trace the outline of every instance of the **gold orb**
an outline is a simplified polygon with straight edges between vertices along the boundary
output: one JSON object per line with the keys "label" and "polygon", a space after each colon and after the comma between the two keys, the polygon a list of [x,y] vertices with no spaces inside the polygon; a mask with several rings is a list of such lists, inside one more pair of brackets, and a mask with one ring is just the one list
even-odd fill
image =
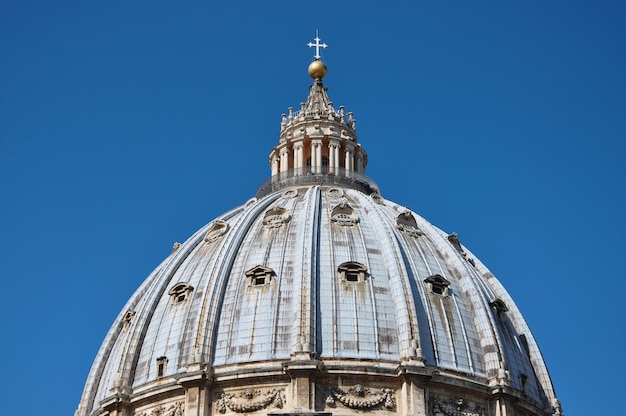
{"label": "gold orb", "polygon": [[314,79],[319,79],[323,78],[326,74],[327,72],[327,68],[325,64],[320,60],[315,60],[309,65],[308,70],[309,75]]}

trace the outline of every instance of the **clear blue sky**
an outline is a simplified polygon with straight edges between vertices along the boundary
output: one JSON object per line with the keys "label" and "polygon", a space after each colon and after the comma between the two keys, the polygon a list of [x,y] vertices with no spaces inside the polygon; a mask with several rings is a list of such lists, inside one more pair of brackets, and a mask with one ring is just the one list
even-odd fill
{"label": "clear blue sky", "polygon": [[278,139],[280,114],[304,101],[311,81],[305,72],[314,52],[305,46],[318,30],[329,47],[322,53],[330,71],[325,80],[332,101],[355,113],[360,141],[369,154],[368,175],[377,182],[386,198],[408,206],[447,232],[458,231],[461,241],[493,271],[518,303],[540,345],[567,416],[619,413],[626,371],[624,310],[626,234],[626,3],[622,1],[388,1],[285,2],[49,1],[1,0],[0,5],[0,254],[3,290],[0,394],[5,415],[72,415],[99,345],[124,303],[153,268],[170,252],[171,247],[223,212],[246,202],[270,173],[267,156]]}

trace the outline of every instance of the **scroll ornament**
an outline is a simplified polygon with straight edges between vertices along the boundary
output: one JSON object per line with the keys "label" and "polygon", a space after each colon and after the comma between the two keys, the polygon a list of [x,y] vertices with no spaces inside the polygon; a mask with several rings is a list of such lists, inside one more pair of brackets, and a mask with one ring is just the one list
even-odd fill
{"label": "scroll ornament", "polygon": [[377,392],[372,391],[372,390],[361,385],[356,385],[345,392],[337,388],[331,389],[326,399],[326,405],[334,407],[338,401],[348,408],[365,410],[374,408],[381,405],[388,409],[393,409],[396,404],[395,398],[392,390],[384,388]]}
{"label": "scroll ornament", "polygon": [[163,405],[154,408],[150,410],[139,413],[135,416],[184,416],[184,402],[180,401],[173,404],[167,407]]}
{"label": "scroll ornament", "polygon": [[282,389],[273,389],[263,393],[259,390],[247,389],[239,394],[227,393],[223,393],[217,403],[217,410],[221,413],[226,413],[227,409],[239,413],[243,413],[257,411],[265,408],[273,403],[278,409],[283,407]]}

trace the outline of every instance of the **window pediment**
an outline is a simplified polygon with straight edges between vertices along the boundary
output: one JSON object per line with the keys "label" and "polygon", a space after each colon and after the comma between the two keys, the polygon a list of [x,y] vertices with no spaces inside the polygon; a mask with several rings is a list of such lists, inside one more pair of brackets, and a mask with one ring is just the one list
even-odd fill
{"label": "window pediment", "polygon": [[273,269],[260,265],[258,265],[245,272],[245,274],[249,281],[249,286],[262,286],[271,283],[272,277],[276,275]]}
{"label": "window pediment", "polygon": [[444,296],[448,296],[449,290],[450,282],[442,276],[438,274],[434,274],[426,278],[424,281],[431,291],[432,293]]}
{"label": "window pediment", "polygon": [[496,310],[498,314],[508,312],[508,308],[505,303],[505,302],[498,298],[489,303],[490,306]]}
{"label": "window pediment", "polygon": [[187,283],[182,282],[178,283],[171,288],[168,293],[172,297],[174,305],[175,304],[181,303],[188,298],[189,294],[193,291],[193,287]]}
{"label": "window pediment", "polygon": [[407,210],[400,214],[396,219],[396,225],[397,229],[412,237],[418,237],[424,234],[419,230],[419,229],[415,218],[411,212]]}
{"label": "window pediment", "polygon": [[341,280],[352,283],[356,283],[365,281],[367,277],[367,267],[361,263],[355,262],[346,262],[341,264],[338,268],[338,276]]}

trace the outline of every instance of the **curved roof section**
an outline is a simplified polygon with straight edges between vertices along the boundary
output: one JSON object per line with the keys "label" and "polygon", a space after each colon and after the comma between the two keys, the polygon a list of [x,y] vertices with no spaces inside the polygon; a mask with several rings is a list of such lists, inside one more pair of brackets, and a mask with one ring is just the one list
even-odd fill
{"label": "curved roof section", "polygon": [[[312,186],[276,192],[231,211],[206,225],[179,247],[145,280],[115,321],[94,363],[81,404],[93,409],[114,392],[137,392],[160,376],[182,374],[197,365],[207,366],[217,380],[244,371],[258,371],[253,363],[262,363],[265,372],[282,371],[281,363],[299,356],[319,359],[332,368],[332,362],[353,363],[355,371],[364,366],[394,373],[400,365],[432,366],[489,386],[506,385],[524,392],[535,401],[549,406],[554,397],[549,376],[535,341],[510,296],[488,269],[452,236],[446,234],[416,214],[395,203],[351,189]],[[166,359],[167,365],[159,369],[158,360]]]}

